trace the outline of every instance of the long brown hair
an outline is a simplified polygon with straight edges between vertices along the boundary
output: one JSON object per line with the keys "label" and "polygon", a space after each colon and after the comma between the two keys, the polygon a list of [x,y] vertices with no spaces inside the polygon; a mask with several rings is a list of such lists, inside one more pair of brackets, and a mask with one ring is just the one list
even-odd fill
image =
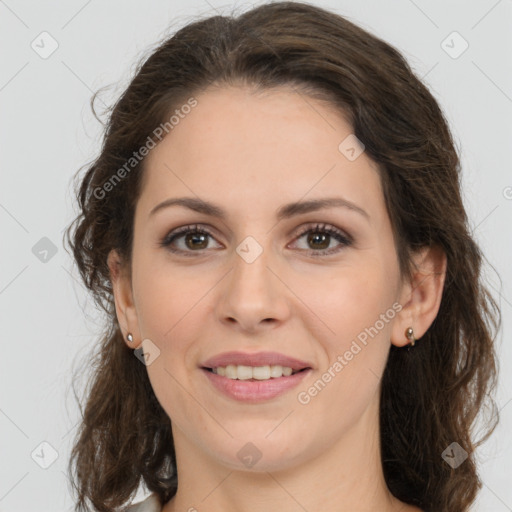
{"label": "long brown hair", "polygon": [[[99,511],[113,511],[134,496],[141,482],[165,504],[177,491],[176,461],[169,418],[156,399],[145,368],[125,344],[115,314],[107,257],[110,250],[116,247],[130,268],[134,213],[144,173],[144,158],[127,170],[126,163],[149,139],[155,140],[155,130],[190,98],[211,86],[246,84],[261,90],[284,85],[328,103],[349,118],[355,134],[364,144],[367,155],[378,163],[387,209],[394,231],[396,248],[402,276],[410,276],[412,250],[437,244],[447,255],[447,273],[439,312],[431,327],[411,351],[392,346],[382,380],[380,415],[382,465],[388,487],[396,498],[431,512],[460,512],[468,510],[481,486],[475,462],[475,449],[492,434],[499,418],[490,392],[496,388],[497,370],[494,340],[501,324],[500,310],[481,279],[483,256],[470,231],[460,192],[460,163],[447,123],[437,102],[396,49],[338,15],[302,2],[276,2],[262,5],[236,17],[216,16],[192,22],[164,41],[137,69],[132,81],[109,113],[101,153],[87,168],[77,191],[80,213],[65,233],[84,282],[107,315],[107,323],[95,355],[80,424],[69,464],[73,487],[78,497],[76,510],[84,511],[88,501]],[[455,441],[468,453],[468,458],[456,468],[444,461],[441,453]],[[479,440],[472,439],[472,429],[480,411],[488,402],[494,412]],[[109,188],[104,185],[123,167],[127,172]]]}

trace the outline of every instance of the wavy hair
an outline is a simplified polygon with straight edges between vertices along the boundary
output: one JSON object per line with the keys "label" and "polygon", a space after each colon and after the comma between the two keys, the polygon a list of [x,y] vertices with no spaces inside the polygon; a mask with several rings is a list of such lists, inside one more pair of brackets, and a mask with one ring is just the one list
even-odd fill
{"label": "wavy hair", "polygon": [[[236,17],[218,15],[193,21],[159,44],[149,57],[138,64],[133,78],[109,113],[100,154],[87,168],[76,187],[80,211],[64,234],[85,284],[108,317],[91,364],[92,371],[80,410],[82,416],[68,465],[79,512],[90,503],[100,512],[112,512],[133,498],[141,482],[165,504],[177,491],[176,462],[170,420],[156,398],[144,367],[125,344],[116,316],[106,255],[115,247],[130,268],[135,207],[141,188],[145,159],[141,159],[115,186],[104,186],[156,132],[189,97],[214,86],[247,85],[260,90],[288,86],[309,97],[325,101],[349,120],[356,136],[364,143],[366,154],[378,164],[386,206],[392,225],[401,276],[411,276],[411,253],[421,247],[438,245],[447,255],[447,272],[439,311],[434,323],[411,351],[391,346],[381,385],[380,422],[382,465],[387,486],[394,496],[427,512],[462,512],[468,510],[482,485],[476,468],[475,449],[491,435],[499,419],[491,393],[497,384],[497,364],[494,341],[501,324],[500,309],[482,280],[481,269],[484,256],[471,234],[461,195],[459,158],[447,122],[436,100],[396,49],[341,16],[302,2],[275,2],[258,6]],[[469,456],[456,470],[441,458],[444,450],[456,441]],[[473,439],[473,429],[480,412],[487,403],[494,411],[479,439]],[[93,110],[97,92],[90,102]]]}

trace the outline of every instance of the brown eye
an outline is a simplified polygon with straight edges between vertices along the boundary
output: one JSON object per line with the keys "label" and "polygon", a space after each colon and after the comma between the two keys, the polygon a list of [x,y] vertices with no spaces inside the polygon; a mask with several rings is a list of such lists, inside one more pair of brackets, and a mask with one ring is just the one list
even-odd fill
{"label": "brown eye", "polygon": [[[185,254],[202,251],[208,249],[208,238],[213,238],[211,234],[206,230],[197,226],[185,226],[168,234],[159,244],[172,252],[181,253]],[[176,241],[180,241],[182,238],[184,246],[179,247],[175,247]]]}
{"label": "brown eye", "polygon": [[319,250],[323,250],[327,249],[330,244],[331,235],[330,234],[315,232],[310,232],[307,237],[307,243],[315,245],[314,249]]}
{"label": "brown eye", "polygon": [[187,247],[190,248],[204,249],[207,248],[208,242],[207,238],[209,235],[201,233],[189,233],[184,235],[184,240]]}
{"label": "brown eye", "polygon": [[[351,237],[338,229],[331,226],[320,225],[316,225],[303,231],[297,236],[296,240],[298,240],[305,236],[306,236],[306,243],[307,247],[303,249],[311,256],[322,256],[338,252],[344,247],[352,245],[353,241]],[[329,246],[333,240],[338,242],[338,246],[329,249]]]}

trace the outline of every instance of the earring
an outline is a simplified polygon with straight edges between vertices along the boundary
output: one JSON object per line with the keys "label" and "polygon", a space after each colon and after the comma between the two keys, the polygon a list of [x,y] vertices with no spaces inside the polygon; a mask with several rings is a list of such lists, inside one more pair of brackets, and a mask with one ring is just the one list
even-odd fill
{"label": "earring", "polygon": [[415,343],[416,340],[414,336],[414,332],[412,327],[408,327],[405,331],[405,335],[410,342],[410,345],[414,347]]}
{"label": "earring", "polygon": [[133,337],[131,333],[128,333],[126,337],[128,341],[128,342],[132,343],[133,341]]}

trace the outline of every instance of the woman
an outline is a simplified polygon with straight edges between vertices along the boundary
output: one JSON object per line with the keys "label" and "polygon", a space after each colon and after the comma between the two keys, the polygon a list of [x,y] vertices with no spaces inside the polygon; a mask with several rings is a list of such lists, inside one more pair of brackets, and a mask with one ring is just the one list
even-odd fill
{"label": "woman", "polygon": [[302,2],[278,2],[257,7],[236,18],[217,16],[190,24],[166,41],[146,60],[112,111],[101,153],[82,179],[78,196],[81,212],[68,231],[69,242],[85,283],[108,315],[108,327],[98,346],[98,356],[70,466],[78,496],[77,511],[89,504],[106,512],[127,504],[142,482],[152,496],[127,511],[295,511],[467,511],[481,486],[474,458],[475,448],[493,432],[494,422],[479,441],[470,437],[471,427],[497,379],[493,339],[500,320],[498,307],[480,279],[482,253],[470,234],[460,191],[460,165],[447,123],[436,101],[394,48],[337,15]]}

